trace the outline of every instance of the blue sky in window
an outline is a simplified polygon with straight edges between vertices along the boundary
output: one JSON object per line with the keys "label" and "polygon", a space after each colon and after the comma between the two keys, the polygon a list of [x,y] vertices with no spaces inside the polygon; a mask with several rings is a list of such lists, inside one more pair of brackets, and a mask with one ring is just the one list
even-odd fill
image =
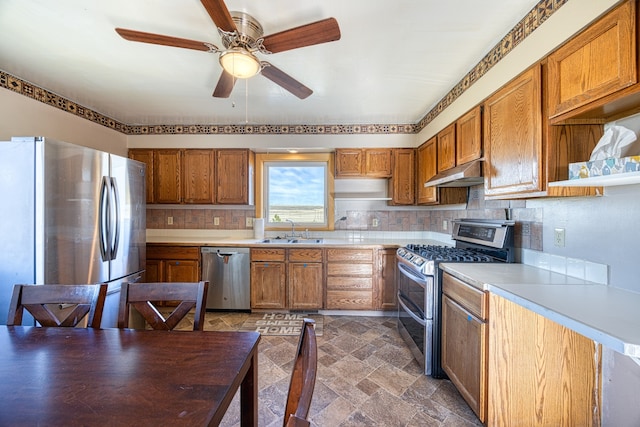
{"label": "blue sky in window", "polygon": [[280,167],[271,166],[269,169],[269,192],[271,205],[295,205],[318,206],[324,205],[324,168],[307,166],[303,167],[292,167],[288,166]]}

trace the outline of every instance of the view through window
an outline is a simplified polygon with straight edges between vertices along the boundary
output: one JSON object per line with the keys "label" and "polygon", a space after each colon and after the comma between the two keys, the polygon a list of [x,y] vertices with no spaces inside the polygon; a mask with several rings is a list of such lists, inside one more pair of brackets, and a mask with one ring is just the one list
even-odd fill
{"label": "view through window", "polygon": [[266,226],[283,226],[288,219],[292,221],[301,228],[327,227],[327,163],[306,161],[294,162],[264,162],[265,201]]}

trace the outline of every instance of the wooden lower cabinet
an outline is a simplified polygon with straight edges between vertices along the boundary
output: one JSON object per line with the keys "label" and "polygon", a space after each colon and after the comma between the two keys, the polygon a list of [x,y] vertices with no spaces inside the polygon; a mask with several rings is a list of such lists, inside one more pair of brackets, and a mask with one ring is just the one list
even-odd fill
{"label": "wooden lower cabinet", "polygon": [[443,291],[442,314],[442,367],[468,404],[482,422],[486,422],[487,402],[487,384],[486,380],[487,364],[487,299],[486,294],[448,274],[444,272],[442,284]]}
{"label": "wooden lower cabinet", "polygon": [[146,269],[144,277],[144,282],[196,282],[200,280],[200,248],[188,246],[171,246],[148,244],[146,250]]}
{"label": "wooden lower cabinet", "polygon": [[288,299],[288,308],[299,310],[317,310],[323,308],[323,291],[324,287],[323,272],[323,249],[288,249],[288,275],[287,279]]}
{"label": "wooden lower cabinet", "polygon": [[327,248],[326,253],[327,279],[326,290],[326,309],[369,310],[373,309],[373,275],[374,249],[357,249]]}
{"label": "wooden lower cabinet", "polygon": [[280,309],[317,310],[323,308],[323,250],[302,248],[298,249],[272,248],[260,249],[251,249],[251,307],[257,309]]}
{"label": "wooden lower cabinet", "polygon": [[279,248],[257,249],[252,248],[251,251],[251,308],[262,309],[282,309],[286,308],[286,278],[285,249]]}
{"label": "wooden lower cabinet", "polygon": [[397,275],[396,248],[390,248],[386,249],[377,249],[377,263],[378,267],[376,291],[375,308],[379,310],[397,310]]}
{"label": "wooden lower cabinet", "polygon": [[575,332],[508,300],[490,293],[489,312],[490,321],[489,332],[488,394],[488,406],[487,425],[492,426],[599,426],[601,415],[600,391],[601,387],[601,345]]}

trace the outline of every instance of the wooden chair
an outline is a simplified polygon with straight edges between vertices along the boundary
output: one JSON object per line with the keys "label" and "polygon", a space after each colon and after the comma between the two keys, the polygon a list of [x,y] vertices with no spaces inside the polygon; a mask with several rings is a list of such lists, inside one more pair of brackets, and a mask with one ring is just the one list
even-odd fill
{"label": "wooden chair", "polygon": [[65,285],[55,284],[33,285],[15,284],[10,304],[7,325],[21,325],[24,311],[28,311],[41,326],[48,327],[75,327],[86,317],[88,326],[94,328],[100,328],[101,320],[107,292],[107,284]]}
{"label": "wooden chair", "polygon": [[315,322],[310,319],[304,319],[302,330],[300,335],[296,357],[291,377],[286,407],[284,415],[283,427],[289,427],[310,426],[307,420],[315,385],[317,366],[317,345],[315,331]]}
{"label": "wooden chair", "polygon": [[[173,330],[184,317],[195,307],[193,330],[203,330],[206,307],[206,301],[209,282],[205,281],[194,282],[171,283],[167,282],[159,283],[131,283],[123,282],[121,290],[118,323],[118,328],[129,328],[130,307],[134,307],[154,330]],[[177,302],[175,309],[165,318],[160,312],[155,304],[168,301]]]}

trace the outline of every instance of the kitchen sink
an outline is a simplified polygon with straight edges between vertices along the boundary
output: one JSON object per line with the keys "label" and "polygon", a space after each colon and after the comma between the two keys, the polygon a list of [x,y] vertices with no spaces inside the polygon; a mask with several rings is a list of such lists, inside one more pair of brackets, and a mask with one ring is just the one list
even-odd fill
{"label": "kitchen sink", "polygon": [[322,238],[308,238],[310,239],[304,238],[288,239],[276,238],[269,239],[264,239],[259,241],[258,243],[275,244],[319,244],[323,243],[324,239]]}

